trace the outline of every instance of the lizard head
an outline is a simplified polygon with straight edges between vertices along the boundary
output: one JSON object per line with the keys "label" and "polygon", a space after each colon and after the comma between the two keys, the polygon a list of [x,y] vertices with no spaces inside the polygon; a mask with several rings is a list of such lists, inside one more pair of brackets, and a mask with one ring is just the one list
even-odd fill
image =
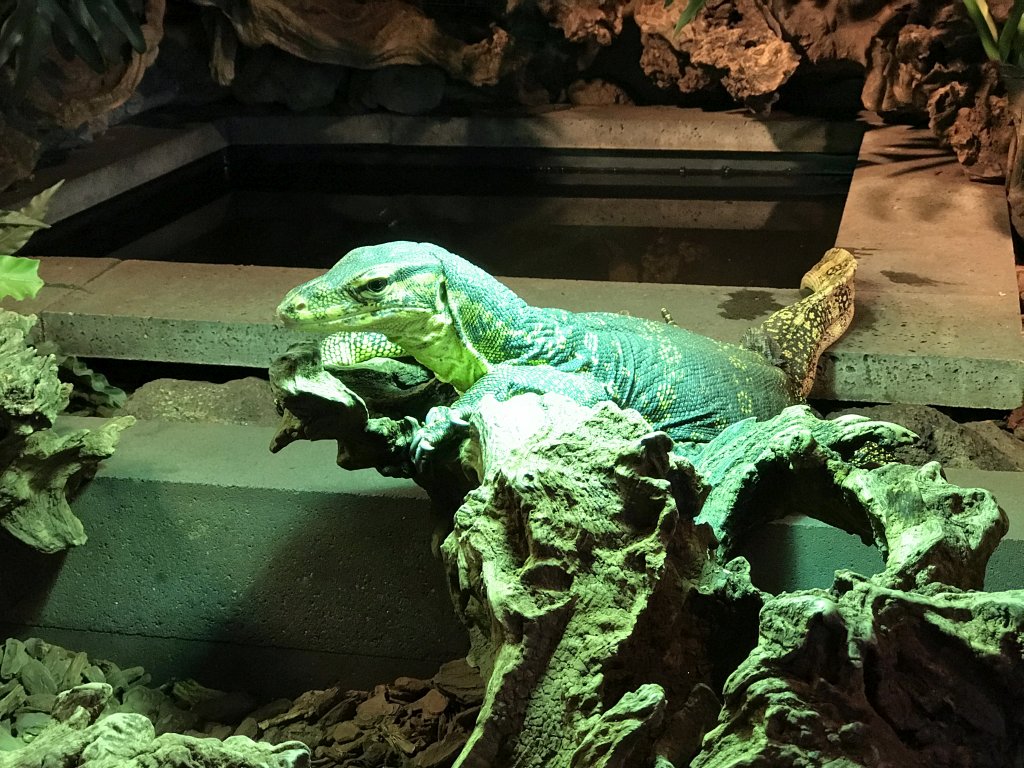
{"label": "lizard head", "polygon": [[372,330],[390,336],[405,335],[443,309],[444,271],[442,263],[433,252],[434,246],[409,242],[392,242],[379,245],[360,247],[349,252],[327,273],[291,290],[277,308],[278,317],[287,325],[313,331],[351,331]]}

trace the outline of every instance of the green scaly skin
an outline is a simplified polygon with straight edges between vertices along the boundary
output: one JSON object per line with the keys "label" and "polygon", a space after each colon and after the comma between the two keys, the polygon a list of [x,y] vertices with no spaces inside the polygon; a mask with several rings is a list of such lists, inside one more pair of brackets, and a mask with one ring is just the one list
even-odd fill
{"label": "green scaly skin", "polygon": [[[332,333],[321,343],[325,367],[355,364],[373,357],[412,356],[461,393],[453,406],[433,409],[414,441],[417,461],[435,446],[455,436],[486,394],[503,401],[521,393],[559,392],[586,406],[609,400],[624,408],[633,408],[681,445],[705,443],[731,424],[746,418],[768,419],[801,400],[823,342],[837,335],[834,319],[827,328],[815,329],[801,318],[819,316],[825,294],[822,290],[776,315],[807,305],[796,317],[801,332],[786,340],[773,330],[755,340],[764,353],[707,338],[678,327],[611,313],[577,313],[531,306],[485,272],[437,245],[396,242],[353,249],[325,274],[291,290],[277,309],[284,324],[311,331]],[[783,371],[786,361],[798,360],[801,371]],[[769,350],[783,361],[782,368],[768,360]],[[852,289],[846,297],[852,313]]]}

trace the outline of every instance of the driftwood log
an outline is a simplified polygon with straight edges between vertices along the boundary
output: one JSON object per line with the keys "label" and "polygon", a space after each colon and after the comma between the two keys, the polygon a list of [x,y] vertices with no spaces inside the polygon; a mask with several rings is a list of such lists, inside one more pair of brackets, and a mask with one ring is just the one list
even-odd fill
{"label": "driftwood log", "polygon": [[86,543],[87,537],[81,521],[74,515],[67,500],[82,484],[93,476],[100,461],[112,455],[123,430],[136,420],[129,416],[111,419],[96,430],[53,430],[58,415],[68,406],[72,386],[59,380],[56,360],[52,354],[40,354],[31,341],[30,335],[36,323],[36,317],[0,310],[0,526],[14,537],[44,553],[54,553]]}
{"label": "driftwood log", "polygon": [[[398,361],[341,372],[320,369],[314,346],[298,349],[272,369],[272,384],[287,418],[275,449],[294,439],[337,439],[341,466],[370,466],[418,480],[451,517],[451,531],[441,547],[452,598],[471,639],[470,660],[487,682],[482,709],[455,766],[882,766],[1003,766],[1024,764],[1024,591],[981,593],[986,563],[1008,523],[989,492],[948,485],[936,463],[918,467],[878,461],[879,452],[914,439],[904,428],[856,416],[823,421],[804,406],[791,407],[770,422],[739,422],[690,459],[673,454],[672,441],[635,414],[606,403],[589,409],[552,394],[487,402],[471,420],[471,436],[456,455],[441,458],[423,475],[408,460],[408,439],[426,407],[449,396],[413,363]],[[884,558],[884,570],[870,577],[839,571],[831,588],[770,595],[752,585],[746,560],[733,556],[737,544],[765,523],[792,513],[807,513],[876,544]]]}

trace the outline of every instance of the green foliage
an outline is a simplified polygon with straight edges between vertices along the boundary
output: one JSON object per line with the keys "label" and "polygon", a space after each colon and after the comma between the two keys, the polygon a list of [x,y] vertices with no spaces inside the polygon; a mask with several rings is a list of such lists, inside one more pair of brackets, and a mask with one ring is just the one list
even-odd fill
{"label": "green foliage", "polygon": [[61,181],[32,198],[26,206],[18,211],[0,211],[0,299],[9,296],[19,300],[34,297],[44,283],[38,276],[38,260],[10,255],[22,248],[36,230],[49,227],[43,220],[53,194],[59,189],[63,182]]}
{"label": "green foliage", "polygon": [[125,43],[141,54],[147,49],[140,22],[144,0],[0,0],[0,68],[13,60],[15,71],[13,100],[20,100],[38,71],[51,41],[62,56],[69,60],[75,57],[82,59],[96,72],[102,72],[122,57]]}
{"label": "green foliage", "polygon": [[1024,0],[1014,0],[1006,21],[1000,30],[991,15],[987,0],[964,0],[964,6],[975,27],[986,55],[990,60],[1018,66],[1024,65]]}
{"label": "green foliage", "polygon": [[63,353],[55,343],[43,341],[36,345],[38,354],[53,354],[58,368],[58,373],[60,380],[73,386],[67,411],[76,415],[109,416],[125,406],[127,399],[127,393],[119,387],[110,383],[104,374],[94,371],[77,357]]}
{"label": "green foliage", "polygon": [[[686,25],[690,23],[705,6],[706,0],[688,0],[687,4],[676,24],[675,31],[677,33]],[[674,0],[665,0],[665,7],[667,8],[674,4]]]}
{"label": "green foliage", "polygon": [[38,277],[38,260],[5,255],[0,255],[0,298],[10,296],[17,300],[34,297],[43,284],[42,279]]}

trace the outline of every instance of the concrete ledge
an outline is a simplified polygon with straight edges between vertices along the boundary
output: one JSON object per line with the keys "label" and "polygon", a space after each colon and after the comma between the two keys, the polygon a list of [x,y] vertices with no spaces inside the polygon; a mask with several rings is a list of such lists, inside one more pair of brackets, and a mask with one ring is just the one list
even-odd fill
{"label": "concrete ledge", "polygon": [[[296,444],[273,456],[267,449],[273,429],[142,422],[124,433],[121,445],[72,505],[88,529],[89,543],[59,558],[42,556],[5,537],[0,543],[2,621],[48,638],[50,630],[72,631],[108,656],[121,651],[161,677],[203,674],[211,685],[248,681],[263,693],[295,692],[336,682],[366,686],[404,674],[432,674],[440,663],[464,654],[467,641],[450,605],[441,564],[429,550],[433,527],[427,499],[413,483],[384,478],[372,471],[345,473],[334,466],[334,443]],[[86,426],[93,420],[66,418],[60,428]],[[281,668],[290,670],[281,681],[276,677]]]}
{"label": "concrete ledge", "polygon": [[[39,272],[49,283],[32,302],[2,302],[2,307],[39,314],[45,338],[72,354],[97,357],[263,367],[302,335],[277,326],[272,313],[284,293],[319,273],[315,270],[130,261],[92,266],[91,260],[44,259]],[[872,290],[871,282],[858,296],[858,315],[851,330],[825,355],[814,397],[854,401],[915,403],[1000,409],[1011,409],[1019,405],[1024,387],[1024,347],[1015,310],[993,314],[993,303],[1004,300],[980,289],[974,294],[883,293]],[[660,308],[669,308],[678,324],[724,341],[739,341],[745,330],[800,296],[795,290],[509,278],[502,279],[531,304],[581,311],[617,311],[661,321]],[[863,269],[871,280],[870,264]]]}
{"label": "concrete ledge", "polygon": [[666,107],[578,107],[527,116],[412,117],[381,113],[345,116],[233,116],[207,123],[164,128],[128,123],[112,127],[89,146],[77,148],[62,165],[37,170],[32,180],[0,195],[0,208],[19,208],[34,194],[64,178],[66,185],[53,204],[47,221],[55,222],[233,144],[264,145],[347,145],[358,144],[433,147],[457,146],[613,150],[657,150],[707,152],[775,152],[852,154],[858,147],[864,128],[859,124],[774,115],[761,120],[742,110],[710,113],[697,109]]}
{"label": "concrete ledge", "polygon": [[777,114],[764,119],[754,117],[744,110],[716,112],[670,107],[623,107],[607,106],[558,109],[534,115],[452,117],[435,115],[408,117],[379,113],[340,118],[334,117],[233,117],[226,120],[226,133],[233,144],[387,144],[414,146],[535,147],[581,149],[827,153],[848,154],[856,151],[863,129],[855,123],[798,118]]}
{"label": "concrete ledge", "polygon": [[[439,664],[464,653],[468,642],[451,609],[440,562],[430,552],[432,525],[426,497],[412,483],[383,478],[371,471],[345,472],[334,467],[334,444],[295,444],[274,456],[266,448],[272,429],[143,421],[124,433],[121,446],[72,505],[90,534],[88,544],[61,557],[44,556],[0,536],[0,631],[15,636],[35,635],[129,665],[141,664],[159,680],[193,675],[209,685],[237,688],[240,681],[264,699],[337,683],[364,688],[401,675],[430,676]],[[796,518],[768,526],[745,545],[756,585],[773,592],[831,585],[835,569],[847,568],[869,576],[882,566],[877,552],[850,535],[806,518]],[[1010,531],[989,564],[988,590],[1024,588],[1024,473],[948,471],[952,483],[990,488],[1010,516]],[[59,428],[90,426],[95,420],[66,417]]]}

